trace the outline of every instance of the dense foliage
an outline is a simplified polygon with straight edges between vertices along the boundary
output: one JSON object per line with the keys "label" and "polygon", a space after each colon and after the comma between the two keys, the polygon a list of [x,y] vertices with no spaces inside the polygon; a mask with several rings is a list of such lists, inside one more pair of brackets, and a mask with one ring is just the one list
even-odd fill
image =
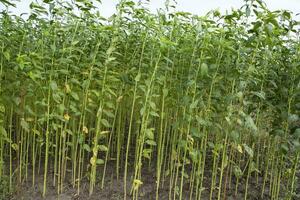
{"label": "dense foliage", "polygon": [[[244,198],[248,199],[249,180],[253,179],[260,188],[262,198],[278,199],[283,198],[292,199],[296,197],[297,177],[299,170],[300,140],[299,118],[300,104],[300,61],[299,22],[293,20],[289,11],[269,11],[260,0],[247,1],[242,8],[223,15],[217,11],[212,11],[205,16],[196,16],[183,12],[174,12],[172,3],[166,1],[166,8],[152,14],[143,4],[122,0],[117,7],[117,13],[107,20],[95,11],[91,2],[78,0],[73,5],[62,1],[46,1],[41,5],[31,3],[31,15],[26,19],[3,11],[0,16],[0,180],[9,183],[9,190],[13,191],[15,183],[31,180],[34,187],[37,176],[43,176],[44,184],[41,192],[46,196],[49,178],[59,193],[63,192],[67,176],[80,194],[82,181],[88,181],[90,195],[96,187],[102,188],[106,183],[108,167],[114,167],[115,175],[124,185],[124,198],[139,199],[139,190],[143,185],[143,173],[149,168],[155,169],[156,191],[153,198],[160,199],[160,192],[163,187],[169,191],[169,199],[200,199],[204,192],[208,192],[210,199],[225,199],[227,190],[232,189],[237,193],[240,188],[244,188]],[[0,1],[8,6],[9,1]],[[208,176],[208,184],[203,184]]]}

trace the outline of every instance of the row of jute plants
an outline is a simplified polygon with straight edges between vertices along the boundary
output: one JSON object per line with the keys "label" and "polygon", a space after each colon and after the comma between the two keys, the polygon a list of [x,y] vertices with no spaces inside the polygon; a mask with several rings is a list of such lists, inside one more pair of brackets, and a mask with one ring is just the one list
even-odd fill
{"label": "row of jute plants", "polygon": [[[48,186],[53,185],[59,194],[63,192],[68,178],[78,194],[82,193],[82,184],[88,181],[90,196],[96,188],[104,189],[112,173],[124,186],[123,199],[143,199],[139,192],[147,180],[142,175],[149,169],[156,181],[154,199],[160,199],[162,191],[168,191],[168,199],[203,199],[204,194],[211,199],[225,199],[230,191],[237,195],[243,190],[243,199],[249,199],[250,187],[259,187],[259,197],[273,199],[292,199],[297,197],[297,175],[299,171],[300,135],[299,126],[300,94],[300,61],[299,22],[295,21],[289,11],[269,11],[261,0],[246,1],[242,9],[230,11],[225,15],[213,10],[204,16],[196,16],[189,13],[173,11],[174,3],[166,1],[166,7],[155,14],[151,13],[143,3],[121,0],[118,5],[116,14],[106,19],[96,12],[91,1],[76,1],[72,4],[61,1],[46,1],[42,4],[32,3],[28,20],[3,10],[0,19],[0,179],[8,178],[9,191],[13,193],[15,183],[32,182],[32,186],[37,185],[37,177],[44,176],[41,191],[45,198]],[[0,1],[7,6],[12,6],[6,1]]]}

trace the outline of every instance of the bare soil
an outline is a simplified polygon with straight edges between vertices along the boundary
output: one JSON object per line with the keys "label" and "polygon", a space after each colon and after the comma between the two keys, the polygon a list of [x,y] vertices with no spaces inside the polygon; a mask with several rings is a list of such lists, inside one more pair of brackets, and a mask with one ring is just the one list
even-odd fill
{"label": "bare soil", "polygon": [[[115,172],[115,165],[111,163],[111,164],[107,169],[107,174],[105,180],[104,188],[100,189],[101,178],[100,176],[93,194],[89,197],[89,183],[87,179],[82,180],[80,194],[77,194],[77,188],[73,188],[70,177],[72,175],[69,173],[64,185],[64,190],[61,194],[57,195],[57,188],[52,185],[53,175],[52,171],[49,170],[47,193],[46,197],[42,199],[43,181],[43,172],[36,176],[36,184],[32,186],[31,176],[29,175],[27,181],[23,181],[23,183],[15,186],[15,193],[8,199],[15,200],[88,200],[119,200],[123,199],[123,175],[121,173],[118,179]],[[151,200],[155,199],[156,185],[155,173],[154,168],[145,167],[142,178],[143,183],[139,191],[139,199],[144,200]],[[261,187],[257,187],[256,183],[257,179],[253,176],[249,181],[248,196],[248,200],[265,200],[270,199],[268,187],[266,189],[266,193],[263,198],[260,197],[261,191]],[[244,187],[245,183],[243,178],[239,185],[238,194],[235,195],[235,181],[234,177],[230,189],[227,183],[226,189],[227,187],[226,195],[221,199],[234,200],[244,199],[245,188]],[[211,179],[210,171],[208,168],[206,177],[205,175],[203,185],[205,188],[202,194],[202,199],[209,199]],[[169,200],[169,179],[167,177],[159,192],[159,200]],[[183,189],[183,199],[189,199],[189,183],[185,182]],[[132,172],[129,173],[127,183],[129,192],[130,192]],[[262,177],[258,177],[258,185],[262,186]],[[127,199],[131,199],[133,197],[128,193]],[[172,200],[173,198],[173,191],[172,194]],[[131,166],[129,169],[133,169]]]}

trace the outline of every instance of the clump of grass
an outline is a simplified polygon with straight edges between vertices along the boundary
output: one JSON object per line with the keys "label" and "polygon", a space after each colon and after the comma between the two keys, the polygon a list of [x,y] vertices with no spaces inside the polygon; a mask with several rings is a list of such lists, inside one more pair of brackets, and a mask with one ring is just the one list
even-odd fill
{"label": "clump of grass", "polygon": [[0,180],[0,199],[3,200],[8,199],[11,195],[13,191],[12,190],[9,186],[9,177],[7,176],[2,176]]}

